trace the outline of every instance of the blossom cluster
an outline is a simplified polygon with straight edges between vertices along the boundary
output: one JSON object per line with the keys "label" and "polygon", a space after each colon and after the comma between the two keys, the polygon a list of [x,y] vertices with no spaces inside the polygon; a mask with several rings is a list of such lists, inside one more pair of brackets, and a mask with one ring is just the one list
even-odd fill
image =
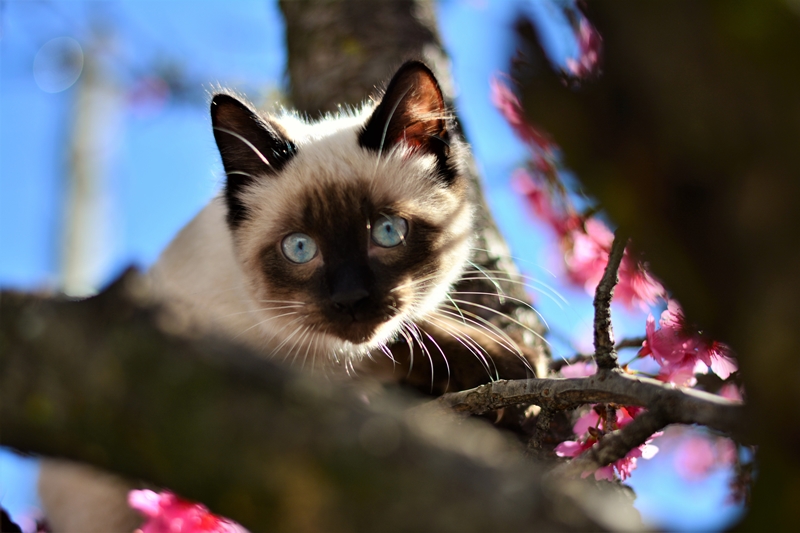
{"label": "blossom cluster", "polygon": [[649,315],[646,324],[646,337],[638,356],[650,356],[661,366],[658,379],[683,386],[695,384],[695,374],[706,373],[709,369],[723,379],[727,379],[737,368],[730,349],[726,344],[710,339],[688,323],[678,303],[674,300],[669,300],[667,309],[662,313],[659,323],[660,328],[656,330],[654,315]]}
{"label": "blossom cluster", "polygon": [[[613,241],[613,233],[599,217],[578,214],[564,195],[559,194],[542,186],[536,178],[526,171],[520,169],[513,175],[512,184],[516,191],[524,196],[535,215],[547,224],[555,234],[564,258],[565,275],[569,281],[582,288],[589,294],[593,294],[604,273]],[[635,258],[631,251],[626,249],[619,270],[619,282],[615,289],[615,301],[623,303],[627,307],[645,310],[667,296],[664,287],[649,271],[644,263]]]}
{"label": "blossom cluster", "polygon": [[[530,160],[526,168],[517,170],[512,177],[512,186],[527,202],[533,213],[548,226],[555,236],[563,256],[564,273],[567,280],[593,295],[605,271],[614,238],[612,231],[594,211],[580,212],[574,207],[560,174],[558,158],[558,146],[541,130],[526,119],[519,100],[508,86],[495,79],[491,83],[492,101],[530,151]],[[619,281],[615,288],[614,302],[623,304],[628,308],[649,312],[652,306],[666,301],[667,307],[661,314],[658,326],[651,312],[645,324],[645,339],[636,358],[650,358],[659,365],[657,379],[680,386],[692,386],[696,384],[695,374],[713,372],[725,381],[738,368],[728,345],[711,339],[688,322],[677,301],[671,299],[661,282],[650,273],[647,264],[626,247],[618,273]],[[596,406],[578,420],[574,426],[575,440],[561,442],[554,451],[561,457],[574,457],[593,447],[605,433],[626,426],[642,409],[631,406],[616,406],[614,420],[607,420],[603,406]],[[573,76],[584,79],[598,70],[601,39],[585,18],[581,18],[576,32],[581,57],[567,61],[566,72]],[[628,479],[639,458],[651,458],[659,449],[650,442],[660,434],[655,434],[642,445],[632,450],[623,458],[594,472],[596,479]],[[736,445],[724,438],[714,445],[714,453],[700,454],[693,464],[690,459],[683,465],[685,471],[709,471],[710,467],[703,457],[719,462],[728,460]],[[578,377],[595,373],[596,367],[589,363],[575,363],[560,370],[565,377]],[[691,450],[707,449],[713,443],[693,441]]]}
{"label": "blossom cluster", "polygon": [[149,490],[134,490],[129,493],[128,502],[131,507],[141,513],[145,518],[145,523],[134,533],[247,533],[246,529],[236,523],[211,513],[205,506],[182,499],[172,493],[167,491],[159,493]]}
{"label": "blossom cluster", "polygon": [[585,78],[598,74],[601,56],[602,39],[599,33],[591,24],[587,18],[581,15],[580,19],[577,25],[576,38],[578,44],[579,52],[578,58],[568,58],[565,60],[567,72],[571,75],[580,78]]}
{"label": "blossom cluster", "polygon": [[[525,197],[534,213],[554,231],[564,255],[566,276],[574,283],[583,287],[589,294],[593,294],[602,276],[607,263],[614,235],[603,221],[595,216],[578,213],[569,200],[558,171],[555,144],[538,128],[529,123],[525,117],[519,100],[506,84],[495,78],[491,85],[493,102],[518,136],[530,148],[531,162],[527,169],[518,169],[511,180],[515,190]],[[620,269],[620,282],[615,290],[615,299],[629,307],[638,307],[645,310],[666,294],[663,286],[630,251],[626,250]]]}
{"label": "blossom cluster", "polygon": [[[606,431],[624,427],[633,421],[634,417],[641,412],[642,408],[630,406],[616,408],[613,424],[609,422],[607,412],[599,406],[594,406],[591,410],[579,418],[573,427],[574,434],[581,436],[576,440],[562,442],[554,449],[557,455],[563,457],[575,457],[594,446]],[[658,452],[658,447],[652,444],[652,440],[661,435],[660,431],[654,434],[643,444],[629,451],[626,456],[609,465],[599,468],[593,472],[588,470],[581,475],[585,477],[594,473],[595,479],[600,480],[615,480],[615,474],[623,481],[630,477],[631,473],[636,467],[639,458],[650,459]]]}

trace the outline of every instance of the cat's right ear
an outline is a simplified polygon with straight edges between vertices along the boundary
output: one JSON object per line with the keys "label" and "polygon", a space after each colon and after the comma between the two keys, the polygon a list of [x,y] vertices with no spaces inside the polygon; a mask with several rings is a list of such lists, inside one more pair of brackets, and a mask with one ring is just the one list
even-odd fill
{"label": "cat's right ear", "polygon": [[218,94],[213,97],[211,104],[211,114],[214,137],[220,153],[226,175],[225,197],[228,207],[228,222],[233,229],[248,217],[248,210],[241,197],[242,190],[260,178],[277,173],[289,162],[296,152],[296,145],[281,131],[280,127],[261,118],[251,107],[232,96],[225,94]]}
{"label": "cat's right ear", "polygon": [[260,175],[276,173],[292,158],[296,151],[296,147],[277,126],[263,119],[245,103],[227,94],[218,94],[213,97],[211,104],[211,113],[213,132],[228,177],[241,176],[254,178]]}

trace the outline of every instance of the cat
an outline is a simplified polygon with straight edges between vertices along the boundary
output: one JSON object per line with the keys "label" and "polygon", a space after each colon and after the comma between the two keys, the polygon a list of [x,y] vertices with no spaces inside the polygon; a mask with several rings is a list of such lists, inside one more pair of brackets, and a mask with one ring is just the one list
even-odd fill
{"label": "cat", "polygon": [[[379,101],[309,123],[290,113],[274,116],[263,115],[231,92],[219,92],[211,100],[211,123],[226,175],[225,188],[174,239],[148,273],[153,291],[175,317],[243,342],[266,356],[278,355],[306,366],[336,364],[350,371],[394,376],[418,388],[437,393],[474,386],[495,377],[517,378],[532,375],[530,366],[513,342],[462,312],[441,313],[440,304],[449,300],[448,291],[467,269],[473,238],[473,201],[466,166],[467,147],[458,134],[436,78],[424,63],[410,60],[398,69]],[[125,504],[123,483],[86,467],[58,461],[44,461],[41,469],[40,494],[52,530],[106,531],[139,520]],[[88,493],[104,494],[107,499],[95,514],[85,500]],[[415,344],[430,365],[412,365]]]}
{"label": "cat", "polygon": [[[216,94],[211,101],[212,127],[226,175],[225,190],[179,233],[149,273],[157,291],[182,312],[262,352],[313,366],[333,361],[355,372],[363,360],[377,357],[396,364],[416,343],[428,359],[441,362],[447,351],[468,352],[466,365],[488,365],[479,345],[509,344],[484,328],[469,327],[469,332],[454,331],[464,326],[436,310],[468,265],[473,234],[473,204],[465,162],[467,149],[460,137],[435,76],[422,62],[410,61],[399,67],[379,102],[310,123],[288,113],[278,116],[262,115],[231,93]],[[513,377],[522,377],[524,360],[512,358]],[[445,368],[438,373],[449,379],[454,370]],[[367,362],[373,373],[381,365]]]}

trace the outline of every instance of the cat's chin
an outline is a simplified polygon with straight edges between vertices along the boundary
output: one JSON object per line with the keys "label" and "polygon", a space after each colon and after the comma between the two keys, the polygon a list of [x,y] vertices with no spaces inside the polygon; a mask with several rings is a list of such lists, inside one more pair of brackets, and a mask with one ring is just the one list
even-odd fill
{"label": "cat's chin", "polygon": [[376,350],[383,348],[397,338],[402,321],[396,318],[386,322],[379,323],[376,327],[372,327],[369,335],[355,334],[350,338],[330,333],[325,334],[326,348],[327,353],[336,361],[351,359],[359,359],[368,355]]}

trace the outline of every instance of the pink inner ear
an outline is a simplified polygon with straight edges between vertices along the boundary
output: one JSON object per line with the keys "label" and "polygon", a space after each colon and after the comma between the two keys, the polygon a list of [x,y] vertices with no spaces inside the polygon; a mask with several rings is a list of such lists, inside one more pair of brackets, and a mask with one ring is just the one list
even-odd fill
{"label": "pink inner ear", "polygon": [[404,98],[397,111],[400,115],[395,117],[405,127],[397,133],[394,143],[402,141],[414,149],[423,149],[432,141],[432,137],[442,137],[446,128],[444,119],[445,107],[440,91],[433,80],[429,76],[418,75],[414,86]]}
{"label": "pink inner ear", "polygon": [[402,135],[395,141],[402,141],[409,146],[415,149],[422,148],[430,142],[429,138],[432,135],[437,135],[441,128],[439,127],[430,128],[427,123],[437,123],[442,121],[436,120],[429,120],[424,122],[414,122],[410,124],[402,131]]}

